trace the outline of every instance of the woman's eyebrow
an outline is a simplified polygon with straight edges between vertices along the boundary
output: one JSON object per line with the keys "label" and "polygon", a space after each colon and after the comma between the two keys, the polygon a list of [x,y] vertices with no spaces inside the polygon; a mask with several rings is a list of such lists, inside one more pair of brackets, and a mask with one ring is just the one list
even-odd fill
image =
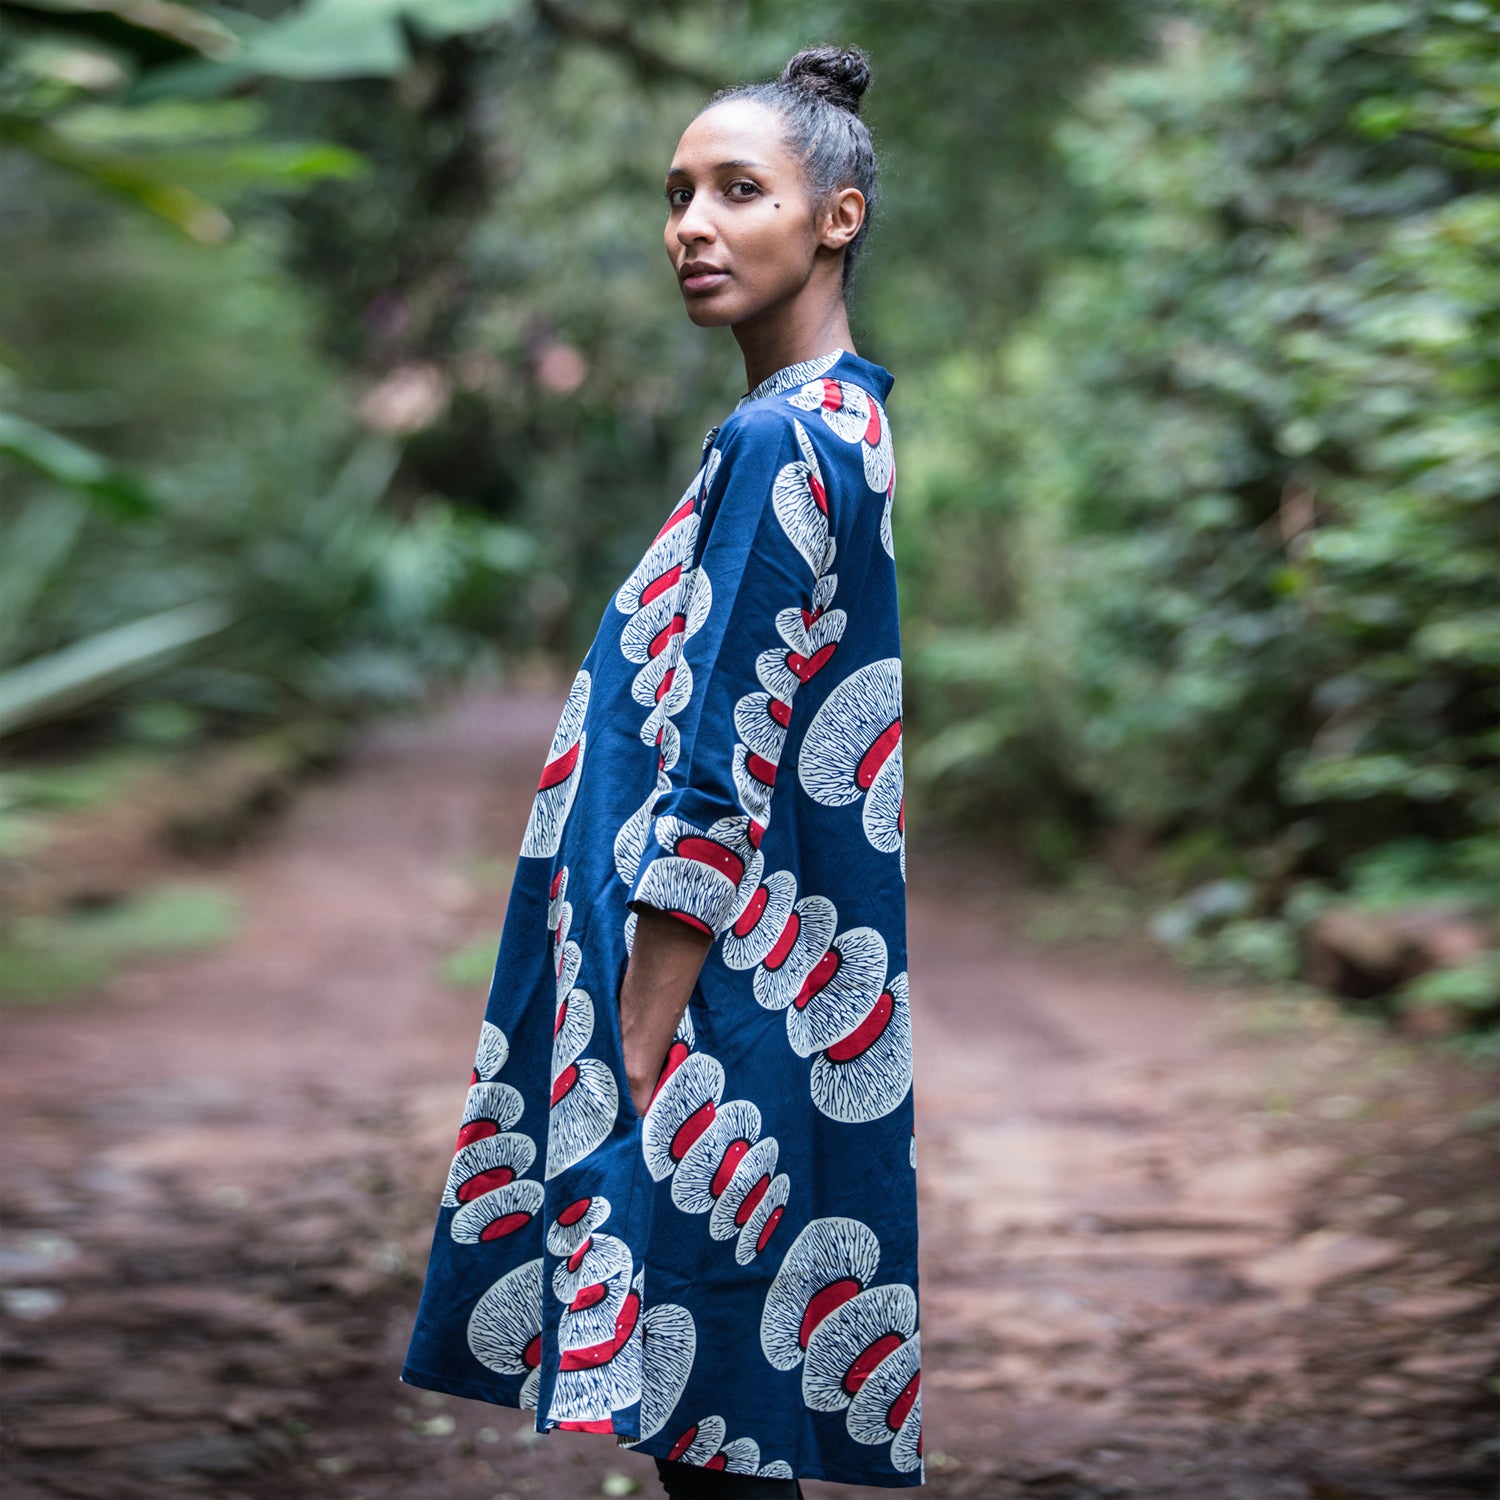
{"label": "woman's eyebrow", "polygon": [[[742,159],[736,159],[718,163],[710,170],[717,172],[732,169],[766,169],[767,164],[757,161]],[[673,165],[666,173],[666,177],[687,177],[691,175],[684,167]]]}

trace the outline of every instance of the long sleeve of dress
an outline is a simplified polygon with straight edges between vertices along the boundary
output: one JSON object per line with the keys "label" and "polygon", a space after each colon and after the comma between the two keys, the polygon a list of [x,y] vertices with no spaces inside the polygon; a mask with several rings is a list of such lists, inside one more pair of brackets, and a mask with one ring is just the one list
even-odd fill
{"label": "long sleeve of dress", "polygon": [[717,937],[731,924],[760,877],[760,843],[769,823],[777,783],[796,771],[779,765],[802,669],[818,649],[818,586],[829,544],[828,497],[818,459],[805,428],[782,412],[762,409],[726,426],[703,468],[692,568],[680,578],[677,603],[664,628],[670,631],[668,661],[643,682],[655,700],[642,737],[658,741],[661,756],[658,784],[629,898],[632,908],[655,906]]}

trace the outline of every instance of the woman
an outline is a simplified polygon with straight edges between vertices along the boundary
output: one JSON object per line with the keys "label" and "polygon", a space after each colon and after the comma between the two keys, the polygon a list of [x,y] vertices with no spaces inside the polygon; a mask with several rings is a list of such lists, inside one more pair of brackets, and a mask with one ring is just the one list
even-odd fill
{"label": "woman", "polygon": [[476,1399],[537,1409],[536,1427],[605,1432],[654,1458],[669,1497],[800,1496],[796,1475],[895,1488],[921,1484],[916,1202],[905,930],[900,657],[890,523],[895,464],[882,404],[893,377],[854,352],[843,295],[873,207],[876,162],[857,105],[870,76],[861,54],[822,47],[795,56],[776,82],[720,91],[684,132],[666,179],[666,247],[694,323],[732,328],[745,360],[748,393],[705,441],[701,469],[611,603],[562,713],[526,832],[403,1381]]}

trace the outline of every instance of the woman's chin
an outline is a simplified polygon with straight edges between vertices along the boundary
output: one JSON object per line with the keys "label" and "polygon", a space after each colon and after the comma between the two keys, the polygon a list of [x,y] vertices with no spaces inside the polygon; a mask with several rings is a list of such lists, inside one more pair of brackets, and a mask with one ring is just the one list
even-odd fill
{"label": "woman's chin", "polygon": [[740,320],[734,309],[729,303],[721,299],[709,297],[686,300],[685,306],[688,317],[698,327],[715,327],[729,325]]}

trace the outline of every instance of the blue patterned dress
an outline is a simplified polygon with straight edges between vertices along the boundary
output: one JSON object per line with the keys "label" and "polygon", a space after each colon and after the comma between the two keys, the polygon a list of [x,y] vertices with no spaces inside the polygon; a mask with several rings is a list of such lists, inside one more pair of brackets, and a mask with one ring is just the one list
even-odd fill
{"label": "blue patterned dress", "polygon": [[[536,1411],[536,1426],[614,1433],[620,1446],[713,1469],[891,1487],[922,1485],[915,1154],[906,947],[900,642],[891,530],[895,462],[883,405],[893,378],[883,367],[843,350],[778,371],[745,397],[705,441],[702,467],[612,601],[566,700],[526,830],[403,1379],[412,1385]],[[640,906],[670,911],[714,940],[646,1113],[637,1114],[626,1086],[617,999]]]}

